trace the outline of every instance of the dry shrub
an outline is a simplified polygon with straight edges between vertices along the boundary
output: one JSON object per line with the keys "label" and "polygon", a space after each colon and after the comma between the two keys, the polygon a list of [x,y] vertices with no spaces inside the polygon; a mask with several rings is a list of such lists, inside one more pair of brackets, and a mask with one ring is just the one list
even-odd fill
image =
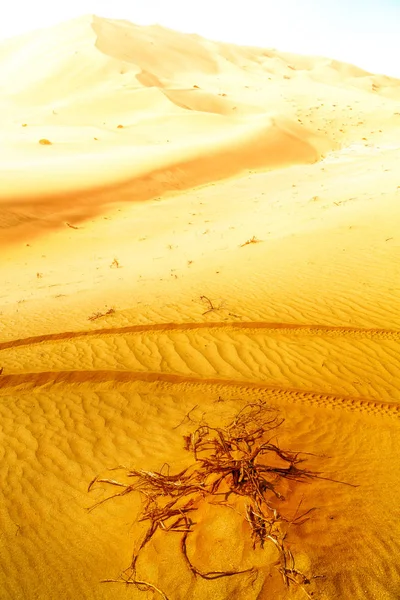
{"label": "dry shrub", "polygon": [[39,140],[39,144],[44,145],[52,145],[52,142],[47,139],[44,138]]}
{"label": "dry shrub", "polygon": [[256,236],[252,236],[252,238],[251,238],[245,242],[246,243],[241,244],[241,248],[242,247],[252,244],[260,243],[261,241]]}
{"label": "dry shrub", "polygon": [[90,316],[89,315],[88,320],[93,321],[97,320],[97,319],[116,313],[115,308],[111,308],[104,312],[97,311]]}
{"label": "dry shrub", "polygon": [[[285,502],[284,490],[288,481],[299,483],[317,478],[328,479],[302,466],[306,455],[282,449],[271,441],[276,431],[284,422],[263,401],[246,404],[230,423],[223,427],[212,427],[204,422],[198,423],[194,431],[184,437],[185,449],[193,455],[193,461],[189,467],[175,474],[164,468],[157,472],[119,467],[133,483],[125,483],[113,478],[95,478],[89,485],[88,492],[98,483],[119,487],[120,491],[96,503],[90,510],[111,499],[137,492],[142,496],[142,512],[138,521],[148,523],[147,532],[134,553],[131,564],[121,575],[119,579],[108,579],[104,582],[121,582],[134,585],[141,591],[155,591],[167,600],[165,593],[154,585],[137,577],[137,562],[141,552],[157,531],[181,533],[181,551],[189,570],[196,576],[209,580],[247,573],[256,574],[256,569],[216,571],[201,571],[188,556],[187,541],[195,528],[201,528],[201,522],[197,523],[193,520],[193,513],[206,503],[237,509],[238,501],[241,507],[243,520],[247,521],[254,548],[263,548],[266,543],[273,543],[279,553],[279,570],[285,585],[298,585],[307,593],[303,586],[309,584],[314,577],[308,577],[297,569],[293,555],[286,543],[287,525],[300,525],[308,519],[312,509],[289,518],[275,507]],[[178,427],[188,420],[193,422],[190,412]]]}
{"label": "dry shrub", "polygon": [[120,268],[120,264],[118,260],[119,259],[114,258],[110,265],[110,268]]}

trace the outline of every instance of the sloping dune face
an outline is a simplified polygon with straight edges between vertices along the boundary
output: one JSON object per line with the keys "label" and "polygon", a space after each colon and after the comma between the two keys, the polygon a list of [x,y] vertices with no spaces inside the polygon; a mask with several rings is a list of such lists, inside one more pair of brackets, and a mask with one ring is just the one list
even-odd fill
{"label": "sloping dune face", "polygon": [[[2,44],[0,75],[2,114],[0,203],[4,209],[0,225],[14,222],[18,230],[32,221],[31,210],[51,215],[51,220],[62,222],[67,204],[72,207],[74,217],[95,213],[103,203],[116,196],[114,189],[123,187],[130,198],[139,200],[155,194],[161,195],[176,187],[171,184],[170,171],[176,169],[185,170],[178,186],[185,188],[234,175],[246,169],[315,162],[337,145],[337,128],[320,127],[321,123],[304,117],[297,101],[299,93],[304,94],[304,81],[291,81],[288,90],[288,73],[296,78],[310,70],[294,71],[283,57],[260,50],[210,42],[197,36],[181,34],[159,27],[139,27],[126,22],[86,17],[40,32],[33,33]],[[142,180],[153,179],[157,178],[157,189],[143,190]],[[10,215],[10,204],[24,205],[17,218]],[[103,197],[106,186],[111,192]]]}
{"label": "sloping dune face", "polygon": [[[328,59],[298,56],[266,49],[237,47],[167,30],[92,17],[86,17],[0,45],[0,521],[0,597],[9,600],[166,598],[170,600],[302,600],[397,600],[400,596],[400,465],[398,454],[400,428],[400,238],[400,110],[400,81]],[[274,533],[255,550],[243,503],[221,495],[191,513],[196,525],[186,538],[186,553],[201,573],[231,572],[231,576],[206,579],[190,570],[182,549],[183,532],[159,530],[140,554],[135,578],[148,583],[137,586],[112,583],[129,565],[146,532],[140,519],[143,497],[136,491],[102,503],[117,488],[99,480],[87,489],[96,477],[124,483],[124,468],[177,474],[192,461],[184,442],[201,423],[221,427],[247,405],[265,402],[284,423],[264,440],[302,454],[304,467],[321,475],[304,483],[289,480],[282,498],[270,498],[271,507],[288,519],[280,523],[290,559],[284,572]]]}

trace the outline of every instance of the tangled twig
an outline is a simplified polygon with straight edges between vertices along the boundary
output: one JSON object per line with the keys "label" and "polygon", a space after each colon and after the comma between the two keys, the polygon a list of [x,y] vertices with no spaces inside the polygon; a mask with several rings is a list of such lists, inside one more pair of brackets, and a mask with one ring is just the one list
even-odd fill
{"label": "tangled twig", "polygon": [[[175,474],[169,472],[132,469],[125,470],[127,477],[134,481],[130,484],[107,478],[96,478],[89,484],[89,492],[96,483],[105,483],[122,489],[111,496],[96,503],[92,509],[113,498],[124,496],[135,491],[140,492],[143,502],[142,512],[138,521],[148,523],[148,528],[133,556],[131,564],[118,580],[108,580],[135,584],[141,590],[155,590],[164,598],[168,597],[154,585],[136,578],[137,562],[140,553],[158,531],[181,533],[181,551],[188,567],[193,575],[208,580],[256,572],[254,568],[242,570],[216,570],[204,571],[195,566],[188,553],[188,540],[195,527],[202,526],[193,520],[193,513],[204,503],[233,507],[233,501],[235,497],[241,500],[244,511],[243,517],[249,525],[254,548],[263,548],[268,541],[275,545],[280,557],[279,569],[285,586],[309,584],[313,577],[308,577],[296,568],[294,556],[286,543],[287,532],[284,525],[301,525],[307,520],[314,509],[307,510],[299,514],[300,503],[293,518],[288,518],[276,508],[277,503],[285,501],[282,483],[286,480],[301,483],[315,478],[330,479],[301,466],[305,459],[303,454],[282,449],[268,437],[284,423],[264,402],[247,403],[226,427],[213,427],[205,423],[200,424],[188,435],[184,436],[185,449],[192,453],[194,460],[190,466]],[[182,422],[190,420],[191,410]]]}

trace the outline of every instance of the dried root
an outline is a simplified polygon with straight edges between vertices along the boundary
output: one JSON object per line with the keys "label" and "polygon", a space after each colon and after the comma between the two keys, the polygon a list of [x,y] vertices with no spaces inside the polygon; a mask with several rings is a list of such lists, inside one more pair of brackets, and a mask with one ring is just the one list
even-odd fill
{"label": "dried root", "polygon": [[[279,419],[264,402],[257,402],[246,405],[226,427],[212,427],[207,424],[201,424],[189,435],[184,436],[185,449],[193,454],[193,464],[175,475],[165,471],[126,470],[126,475],[134,481],[129,485],[113,479],[96,478],[89,484],[89,491],[98,482],[122,488],[119,492],[95,504],[92,509],[113,498],[138,491],[142,496],[143,508],[139,520],[149,524],[146,534],[135,552],[130,566],[117,581],[134,584],[141,590],[154,590],[167,599],[164,593],[152,584],[136,579],[136,564],[141,551],[150,542],[157,531],[181,533],[181,552],[192,574],[208,580],[248,573],[255,573],[255,569],[204,572],[194,565],[188,554],[187,541],[196,526],[201,527],[193,519],[195,511],[205,502],[233,508],[233,499],[240,497],[246,507],[243,516],[249,525],[254,548],[263,548],[266,542],[273,543],[279,553],[280,561],[279,569],[285,586],[309,584],[311,579],[296,569],[294,557],[285,541],[286,535],[284,524],[300,525],[306,521],[313,509],[309,510],[290,519],[279,512],[275,506],[285,499],[282,483],[286,480],[301,483],[322,476],[301,466],[305,459],[303,454],[282,449],[271,441],[271,433],[282,425],[284,419]],[[191,422],[190,411],[185,417]]]}

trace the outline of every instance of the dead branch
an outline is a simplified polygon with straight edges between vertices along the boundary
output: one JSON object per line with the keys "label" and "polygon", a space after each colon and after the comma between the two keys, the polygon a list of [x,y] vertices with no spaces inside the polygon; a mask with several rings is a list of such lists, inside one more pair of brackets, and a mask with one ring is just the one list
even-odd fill
{"label": "dead branch", "polygon": [[244,247],[251,244],[259,243],[262,241],[255,237],[257,236],[252,236],[252,238],[248,239],[245,243],[241,244],[240,247]]}
{"label": "dead branch", "polygon": [[120,583],[118,584],[124,583],[128,585],[135,585],[141,591],[150,591],[152,590],[156,592],[165,600],[169,600],[165,593],[154,585],[149,582],[131,579],[126,580],[116,579],[105,579],[100,581],[103,583]]}
{"label": "dead branch", "polygon": [[203,313],[202,312],[203,316],[210,312],[219,310],[221,309],[221,305],[220,307],[215,307],[213,303],[207,296],[203,295],[199,297],[201,298],[199,299],[204,300],[208,303],[209,308]]}
{"label": "dead branch", "polygon": [[201,578],[210,580],[242,574],[247,573],[253,573],[254,569],[253,568],[240,571],[217,571],[203,572],[194,566],[189,557],[187,551],[187,539],[189,532],[186,532],[181,540],[181,547],[183,555],[192,573],[201,577]]}
{"label": "dead branch", "polygon": [[195,405],[193,408],[188,411],[188,412],[179,424],[174,427],[173,429],[176,429],[180,427],[186,420],[187,419],[191,422],[190,415],[198,406],[199,405]]}
{"label": "dead branch", "polygon": [[116,312],[114,308],[111,308],[104,312],[97,311],[90,316],[89,315],[88,320],[93,321],[94,321],[105,316],[107,316],[115,313]]}

